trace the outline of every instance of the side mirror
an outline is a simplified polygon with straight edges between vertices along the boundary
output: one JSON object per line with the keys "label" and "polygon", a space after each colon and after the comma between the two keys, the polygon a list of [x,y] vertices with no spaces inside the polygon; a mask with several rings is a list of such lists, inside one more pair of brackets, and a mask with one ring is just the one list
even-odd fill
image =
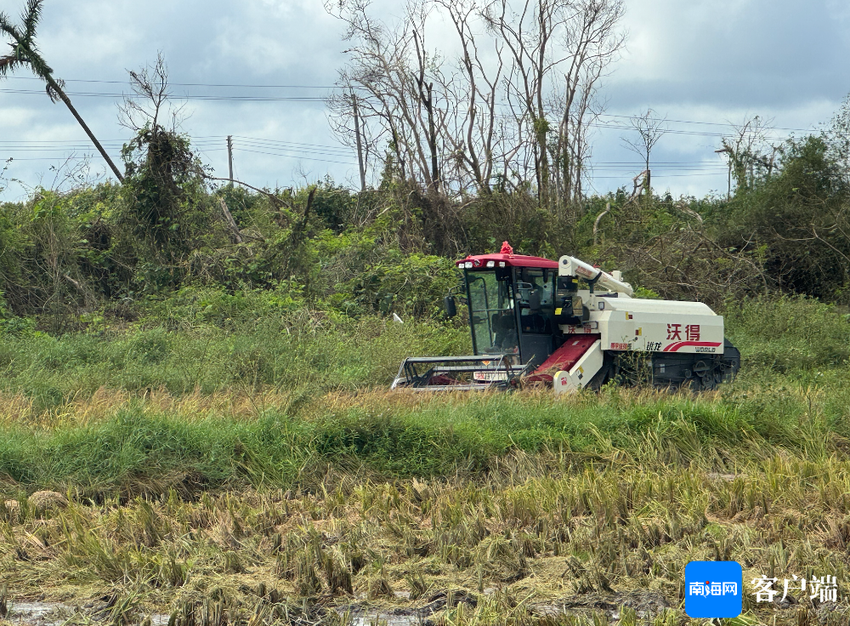
{"label": "side mirror", "polygon": [[444,307],[447,317],[454,317],[457,313],[456,301],[454,296],[450,295],[444,297]]}

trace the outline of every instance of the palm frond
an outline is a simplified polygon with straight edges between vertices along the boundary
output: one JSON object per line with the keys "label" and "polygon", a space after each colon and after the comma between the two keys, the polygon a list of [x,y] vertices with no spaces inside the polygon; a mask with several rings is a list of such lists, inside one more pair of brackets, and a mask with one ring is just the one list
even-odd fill
{"label": "palm frond", "polygon": [[25,62],[20,56],[18,52],[18,47],[14,43],[10,43],[11,53],[0,57],[0,77],[4,76],[12,72]]}
{"label": "palm frond", "polygon": [[[0,32],[7,34],[12,40],[10,44],[13,53],[0,58],[0,76],[4,76],[21,65],[29,65],[35,75],[44,79],[52,74],[52,70],[46,63],[39,53],[34,40],[35,36],[35,30],[41,15],[43,0],[27,0],[26,10],[22,13],[23,31],[18,27],[10,22],[8,16],[0,11]],[[53,90],[48,89],[48,95],[54,100]]]}
{"label": "palm frond", "polygon": [[4,13],[0,12],[0,32],[6,33],[8,35],[17,42],[21,40],[22,34],[17,28],[17,27],[10,22],[8,16]]}
{"label": "palm frond", "polygon": [[46,83],[46,92],[52,103],[55,103],[62,99],[63,92],[65,85],[64,81],[60,79],[54,79],[54,81]]}
{"label": "palm frond", "polygon": [[8,73],[13,72],[17,63],[19,63],[14,55],[7,55],[9,56],[0,57],[0,76],[4,76]]}
{"label": "palm frond", "polygon": [[30,66],[31,71],[40,78],[45,79],[52,74],[53,70],[42,57],[34,44],[32,43],[28,46],[18,46],[18,50],[22,61]]}
{"label": "palm frond", "polygon": [[24,37],[25,41],[30,42],[34,38],[36,27],[40,19],[43,2],[43,0],[28,0],[26,9],[22,16],[24,28]]}
{"label": "palm frond", "polygon": [[5,13],[0,12],[0,31],[11,37],[12,54],[0,57],[0,78],[20,65],[28,65],[35,75],[45,80],[47,94],[53,102],[61,99],[75,117],[111,168],[118,180],[123,181],[122,174],[75,109],[64,91],[64,82],[53,78],[51,69],[39,53],[35,41],[35,31],[40,18],[43,0],[27,0],[26,11],[22,14],[23,32],[10,23]]}

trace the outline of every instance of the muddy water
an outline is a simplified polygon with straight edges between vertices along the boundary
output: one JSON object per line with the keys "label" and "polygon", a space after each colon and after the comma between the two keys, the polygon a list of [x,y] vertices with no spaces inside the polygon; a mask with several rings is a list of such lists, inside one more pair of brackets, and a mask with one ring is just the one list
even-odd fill
{"label": "muddy water", "polygon": [[[661,593],[646,591],[633,591],[624,593],[590,594],[565,598],[551,602],[534,604],[529,607],[529,612],[536,617],[554,617],[562,615],[587,615],[597,612],[604,612],[610,621],[615,622],[621,618],[621,607],[628,607],[634,610],[638,618],[644,620],[653,618],[671,606]],[[337,608],[338,613],[349,616],[351,626],[366,626],[386,622],[387,626],[418,626],[428,623],[433,615],[446,607],[446,595],[442,593],[432,597],[430,602],[424,606],[416,609],[398,608],[378,611],[361,604]],[[462,594],[454,598],[454,602],[462,602],[475,607],[476,599],[472,596]]]}
{"label": "muddy water", "polygon": [[[17,602],[9,601],[7,614],[5,620],[13,624],[23,626],[62,626],[75,615],[84,616],[80,609],[66,604],[54,602]],[[160,614],[150,615],[152,626],[167,626],[169,619],[168,615]]]}
{"label": "muddy water", "polygon": [[61,603],[41,602],[17,602],[9,601],[6,621],[16,624],[39,626],[61,626],[77,611],[72,607]]}
{"label": "muddy water", "polygon": [[[625,593],[591,594],[564,598],[553,602],[536,604],[529,606],[530,613],[538,617],[563,615],[587,614],[597,611],[605,612],[611,621],[619,621],[621,606],[633,608],[640,619],[652,618],[671,606],[662,595],[656,592],[629,592]],[[361,602],[335,608],[337,613],[348,618],[349,626],[369,626],[380,623],[389,626],[421,626],[429,622],[434,614],[445,609],[449,598],[447,593],[442,592],[431,596],[426,604],[417,608],[399,608],[377,609]],[[6,620],[17,626],[63,626],[67,621],[75,616],[84,621],[89,621],[90,617],[78,608],[63,603],[45,602],[9,602]],[[471,607],[477,604],[476,598],[461,592],[452,594],[451,604],[464,603]],[[150,615],[152,626],[167,626],[170,616],[163,614]]]}
{"label": "muddy water", "polygon": [[425,623],[425,620],[418,616],[406,615],[395,615],[389,612],[369,612],[367,611],[356,615],[352,614],[349,615],[349,622],[350,626],[371,626],[377,624],[389,626],[417,626]]}
{"label": "muddy water", "polygon": [[548,616],[586,614],[602,610],[611,621],[619,620],[621,607],[627,607],[634,610],[638,618],[645,619],[654,617],[671,606],[663,595],[657,592],[647,591],[630,591],[632,592],[597,594],[590,594],[568,597],[549,603],[531,605],[530,609],[532,613],[538,616]]}
{"label": "muddy water", "polygon": [[[8,611],[5,620],[17,626],[62,626],[70,619],[76,615],[84,619],[83,614],[79,609],[62,603],[50,602],[9,602]],[[349,616],[349,626],[369,626],[380,623],[389,626],[420,626],[425,620],[418,614],[410,610],[404,609],[372,610],[363,607],[353,606],[338,610],[340,614]],[[170,617],[164,614],[151,615],[151,626],[167,626]]]}

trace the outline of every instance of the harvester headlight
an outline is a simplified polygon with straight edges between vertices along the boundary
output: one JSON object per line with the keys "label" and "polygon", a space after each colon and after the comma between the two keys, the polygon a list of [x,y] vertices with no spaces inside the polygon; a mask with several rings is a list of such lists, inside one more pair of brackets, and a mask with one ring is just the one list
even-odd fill
{"label": "harvester headlight", "polygon": [[467,269],[471,269],[473,266],[472,262],[470,261],[464,263],[464,267]]}
{"label": "harvester headlight", "polygon": [[491,261],[488,261],[486,265],[487,268],[491,268],[495,267],[495,261]]}

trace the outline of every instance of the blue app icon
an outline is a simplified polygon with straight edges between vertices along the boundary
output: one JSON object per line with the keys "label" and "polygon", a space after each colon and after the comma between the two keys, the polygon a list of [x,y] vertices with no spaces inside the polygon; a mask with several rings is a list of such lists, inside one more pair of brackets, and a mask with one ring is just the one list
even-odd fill
{"label": "blue app icon", "polygon": [[685,574],[685,611],[690,618],[731,618],[738,617],[742,610],[743,586],[742,566],[734,561],[692,561],[687,564]]}

